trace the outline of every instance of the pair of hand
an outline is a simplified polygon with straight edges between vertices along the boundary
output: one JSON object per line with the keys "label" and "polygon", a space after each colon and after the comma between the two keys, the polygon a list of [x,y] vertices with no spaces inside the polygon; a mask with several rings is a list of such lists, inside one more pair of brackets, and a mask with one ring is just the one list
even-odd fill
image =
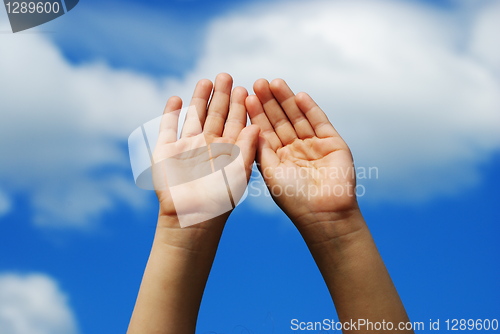
{"label": "pair of hand", "polygon": [[[187,213],[189,218],[207,217],[211,207],[218,207],[223,199],[227,200],[230,194],[232,177],[238,180],[236,189],[245,189],[255,159],[274,200],[294,223],[304,239],[326,283],[338,314],[340,323],[349,324],[355,319],[366,319],[370,322],[390,322],[394,324],[409,322],[405,310],[358,207],[355,194],[355,172],[349,148],[333,127],[325,114],[306,93],[295,95],[283,80],[277,79],[270,83],[263,79],[257,80],[253,88],[256,95],[249,96],[243,87],[232,88],[232,78],[227,74],[218,74],[214,85],[207,79],[197,83],[181,136],[177,139],[178,118],[182,102],[178,97],[169,98],[161,124],[159,138],[152,158],[161,167],[164,160],[166,168],[159,168],[159,183],[167,186],[156,188],[160,204],[160,213],[155,237],[128,333],[194,333],[201,300],[225,223],[232,207],[227,212],[186,228],[179,228],[182,214]],[[225,179],[220,178],[235,152],[218,152],[216,147],[234,147],[239,146],[238,156],[242,157],[240,175],[229,169]],[[369,329],[361,328],[344,332],[372,333]],[[248,114],[253,125],[246,126]],[[198,178],[202,184],[189,181]]]}
{"label": "pair of hand", "polygon": [[[179,97],[171,97],[167,103],[161,125],[159,138],[153,155],[156,162],[200,146],[221,143],[234,144],[240,148],[248,182],[253,162],[257,161],[259,169],[274,199],[300,230],[310,224],[330,220],[332,216],[340,217],[358,208],[355,193],[355,176],[352,157],[349,149],[323,112],[307,93],[294,94],[283,79],[275,79],[270,83],[264,79],[257,80],[253,88],[256,95],[249,95],[244,87],[232,88],[232,76],[222,73],[217,76],[214,84],[209,80],[200,80],[194,91],[180,138],[177,139],[178,120],[182,102]],[[171,192],[168,187],[157,190],[160,206],[160,216],[175,217],[176,213]],[[207,197],[202,193],[192,193],[188,204],[193,206],[193,211]],[[212,220],[190,227],[206,229]],[[175,228],[175,220],[166,219],[166,227]],[[215,219],[225,222],[229,212]],[[253,125],[247,126],[247,113]]]}

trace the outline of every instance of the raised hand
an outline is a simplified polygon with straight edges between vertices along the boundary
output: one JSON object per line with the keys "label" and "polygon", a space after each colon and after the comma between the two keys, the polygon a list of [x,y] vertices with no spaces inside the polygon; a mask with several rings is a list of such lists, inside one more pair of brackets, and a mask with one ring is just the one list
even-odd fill
{"label": "raised hand", "polygon": [[[153,154],[154,163],[172,159],[179,172],[173,179],[174,184],[187,175],[189,180],[191,169],[216,170],[216,165],[227,163],[227,152],[208,149],[211,153],[199,159],[197,148],[213,144],[235,144],[241,149],[245,187],[257,146],[257,163],[274,199],[299,229],[327,285],[339,316],[339,322],[348,324],[359,319],[376,322],[406,323],[408,317],[359,209],[355,194],[355,172],[350,150],[331,124],[325,114],[306,93],[294,94],[283,80],[275,80],[269,84],[265,79],[258,80],[254,86],[255,96],[249,96],[244,88],[235,88],[231,94],[232,78],[226,74],[220,74],[215,81],[215,89],[209,80],[201,80],[195,89],[181,137],[177,140],[177,124],[182,101],[175,96],[168,101],[162,121],[158,143]],[[160,174],[155,183],[160,204],[160,213],[155,237],[128,333],[194,333],[203,292],[229,211],[202,223],[180,229],[178,219],[178,208],[174,202],[172,191],[172,178]],[[181,201],[196,214],[201,206],[209,208],[212,200],[216,207],[220,199],[228,196],[227,190],[217,191],[209,199],[206,194],[187,187]],[[246,111],[255,125],[246,128]],[[372,332],[361,328],[360,333]]]}
{"label": "raised hand", "polygon": [[[177,140],[178,115],[183,102],[177,97],[172,97],[167,103],[160,127],[158,142],[153,153],[153,166],[154,182],[160,204],[160,211],[153,245],[129,327],[128,334],[163,333],[195,333],[197,316],[203,293],[225,223],[231,210],[217,216],[217,206],[221,198],[228,199],[228,191],[225,183],[222,187],[217,180],[212,188],[209,184],[206,188],[210,195],[186,183],[182,183],[183,193],[177,193],[173,196],[171,171],[161,162],[173,159],[173,167],[177,168],[173,178],[175,183],[179,178],[199,176],[198,171],[209,167],[210,173],[226,163],[228,155],[234,153],[218,149],[217,144],[236,144],[241,152],[244,168],[237,171],[243,173],[243,187],[245,187],[255,155],[259,130],[257,126],[246,127],[246,111],[244,103],[248,94],[244,88],[238,87],[231,92],[232,78],[227,74],[219,74],[215,81],[215,88],[210,80],[200,80],[195,89],[180,138]],[[174,203],[175,196],[180,200],[184,217],[194,224],[185,228],[180,228],[179,209],[178,202]],[[198,153],[205,154],[208,144],[210,153],[199,160]],[[200,223],[199,217],[206,217],[213,213],[212,218]],[[226,175],[229,180],[235,171],[228,170]]]}
{"label": "raised hand", "polygon": [[332,219],[332,215],[340,216],[358,208],[355,193],[355,177],[352,157],[349,148],[334,128],[324,113],[308,94],[302,93],[295,95],[284,81],[280,79],[273,80],[270,84],[263,78],[254,83],[255,95],[247,97],[246,105],[252,123],[258,125],[261,129],[257,159],[258,165],[271,194],[276,202],[299,228],[314,222]]}
{"label": "raised hand", "polygon": [[[368,319],[372,322],[385,321],[395,324],[408,321],[408,317],[359,209],[355,194],[355,172],[349,148],[331,124],[325,114],[306,93],[294,94],[283,80],[278,79],[271,82],[261,79],[254,84],[255,96],[247,97],[246,104],[252,123],[260,126],[261,130],[257,155],[260,170],[274,199],[295,224],[303,237],[327,285],[338,313],[340,323],[348,323],[354,319]],[[358,331],[351,329],[344,332],[372,333],[363,328]],[[398,332],[413,333],[402,330]],[[380,331],[387,334],[391,331]]]}
{"label": "raised hand", "polygon": [[[248,94],[244,88],[238,86],[231,93],[232,79],[228,74],[218,74],[214,85],[208,80],[199,81],[194,91],[180,138],[177,139],[178,120],[182,102],[179,97],[171,97],[167,103],[161,123],[158,141],[153,154],[155,186],[160,203],[160,216],[176,216],[187,225],[197,224],[230,211],[244,191],[251,166],[255,156],[256,142],[259,129],[255,126],[246,127],[246,118],[245,99]],[[219,168],[241,151],[241,158],[226,169]],[[236,198],[228,198],[228,191],[224,178],[232,185],[232,195]],[[203,179],[202,182],[194,183],[189,181]],[[236,148],[231,144],[236,144]]]}

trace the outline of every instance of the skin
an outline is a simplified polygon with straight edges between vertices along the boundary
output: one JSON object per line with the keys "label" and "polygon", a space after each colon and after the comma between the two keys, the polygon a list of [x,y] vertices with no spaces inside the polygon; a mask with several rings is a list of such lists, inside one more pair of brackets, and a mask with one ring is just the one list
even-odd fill
{"label": "skin", "polygon": [[[231,91],[232,79],[228,74],[218,74],[214,88],[209,80],[201,80],[195,88],[191,104],[193,112],[189,113],[180,139],[176,140],[176,130],[181,100],[176,97],[169,99],[164,114],[158,143],[154,155],[156,161],[198,144],[201,136],[209,143],[234,143],[241,148],[248,177],[255,157],[271,193],[276,187],[292,191],[291,195],[274,196],[274,200],[293,222],[305,240],[324,278],[336,307],[341,322],[360,319],[398,323],[409,321],[405,310],[362,216],[354,192],[356,175],[342,172],[339,177],[332,177],[331,171],[348,171],[353,168],[353,160],[349,148],[331,124],[326,115],[306,93],[294,94],[283,80],[277,79],[270,83],[263,79],[257,80],[254,86],[255,95],[249,96],[244,88],[238,87]],[[196,225],[180,228],[171,197],[167,189],[157,191],[160,207],[158,222],[153,245],[129,327],[128,334],[171,333],[194,333],[203,293],[223,229],[230,212]],[[343,333],[366,333],[371,332],[358,328]],[[253,125],[245,127],[247,112]],[[336,188],[337,192],[319,191]],[[297,189],[308,189],[304,194]]]}
{"label": "skin", "polygon": [[[136,303],[127,333],[131,334],[168,333],[194,333],[199,309],[203,293],[223,229],[230,212],[204,222],[184,228],[180,227],[169,190],[156,190],[160,205],[158,222],[152,248],[145,271]],[[176,140],[177,121],[182,102],[178,97],[170,98],[166,106],[157,145],[154,153],[155,161],[175,154],[185,148],[196,147],[199,143],[201,134],[205,139],[207,144],[214,143],[234,143],[240,148],[247,168],[247,178],[250,173],[256,150],[259,130],[257,126],[246,127],[246,110],[244,104],[247,92],[243,87],[237,87],[231,91],[232,77],[224,73],[217,76],[214,87],[210,80],[200,80],[194,91],[190,106],[194,106],[188,114],[180,139]]]}
{"label": "skin", "polygon": [[[383,262],[360,211],[354,191],[356,175],[352,172],[353,162],[350,150],[318,105],[305,93],[294,94],[283,80],[277,79],[269,83],[261,78],[254,85],[255,96],[249,96],[246,100],[246,106],[252,122],[261,128],[257,158],[261,172],[271,192],[274,187],[298,189],[302,186],[310,187],[311,191],[305,195],[297,192],[291,196],[273,196],[275,200],[295,225],[303,237],[321,272],[329,290],[341,322],[360,319],[366,319],[372,322],[381,321],[392,321],[395,325],[409,321],[402,303]],[[344,333],[374,333],[357,327],[356,330],[345,330]],[[319,191],[319,189],[344,190],[335,192]],[[324,173],[325,169],[338,174]]]}

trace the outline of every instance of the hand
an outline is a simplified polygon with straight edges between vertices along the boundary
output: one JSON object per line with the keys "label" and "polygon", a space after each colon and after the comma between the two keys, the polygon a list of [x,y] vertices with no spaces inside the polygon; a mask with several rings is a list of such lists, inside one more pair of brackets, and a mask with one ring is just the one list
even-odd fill
{"label": "hand", "polygon": [[[215,190],[207,188],[210,193],[193,191],[193,187],[188,182],[192,176],[200,176],[197,171],[209,168],[210,175],[228,162],[228,152],[219,150],[220,144],[224,147],[235,147],[227,144],[236,144],[241,152],[242,168],[238,180],[242,180],[245,188],[255,155],[259,130],[257,126],[246,127],[246,115],[245,100],[248,94],[244,88],[236,87],[231,93],[232,79],[228,74],[219,74],[216,79],[214,88],[210,80],[199,80],[194,92],[180,139],[177,140],[178,120],[182,102],[178,97],[171,97],[167,103],[161,122],[157,145],[153,153],[153,179],[160,205],[159,219],[152,248],[130,324],[128,333],[194,333],[199,309],[203,293],[229,211],[199,223],[198,219],[202,213],[200,206],[210,209],[211,200],[217,202],[220,198],[228,199],[228,187],[231,188],[232,163],[225,167],[228,183],[221,187],[216,181]],[[178,204],[174,202],[179,193],[172,194],[174,187],[172,181],[187,189],[180,198],[183,208],[194,213],[186,218],[195,218],[195,225],[179,228]],[[162,168],[166,166],[176,169],[172,180],[171,170]],[[204,159],[198,159],[200,151]]]}
{"label": "hand", "polygon": [[[211,80],[200,80],[194,91],[180,138],[177,139],[178,120],[182,102],[180,98],[174,96],[168,100],[160,126],[160,132],[153,156],[155,162],[153,170],[155,187],[160,204],[160,217],[172,217],[183,218],[191,224],[196,224],[224,213],[221,217],[225,221],[231,208],[222,210],[222,203],[228,203],[228,191],[219,169],[219,179],[215,179],[214,166],[223,165],[231,153],[231,149],[222,151],[215,148],[230,148],[234,145],[212,145],[216,144],[236,144],[241,151],[241,169],[225,171],[225,178],[239,181],[238,189],[245,189],[254,159],[259,130],[257,126],[246,127],[246,117],[245,98],[249,95],[243,87],[236,87],[231,94],[232,78],[227,74],[219,74],[216,79],[214,90]],[[212,177],[204,181],[201,189],[187,182],[208,175]],[[181,183],[182,187],[173,188],[175,182]],[[204,227],[205,224],[199,224],[192,227]]]}
{"label": "hand", "polygon": [[246,97],[246,105],[252,124],[260,125],[261,131],[257,156],[258,165],[271,194],[276,202],[299,228],[320,221],[332,220],[332,215],[339,218],[358,208],[355,192],[355,173],[352,156],[347,145],[334,128],[324,113],[308,94],[302,93],[295,95],[283,80],[277,79],[269,83],[263,78],[254,83],[255,96]]}
{"label": "hand", "polygon": [[[261,130],[257,155],[260,170],[275,201],[296,225],[317,264],[332,297],[341,323],[348,323],[354,319],[368,319],[371,323],[384,321],[394,323],[409,322],[408,317],[359,209],[355,194],[355,173],[352,156],[347,145],[333,127],[325,114],[306,93],[294,94],[283,80],[277,79],[270,83],[262,79],[253,84],[256,95],[247,97],[246,104],[252,123],[260,126]],[[370,331],[358,330],[364,333]]]}

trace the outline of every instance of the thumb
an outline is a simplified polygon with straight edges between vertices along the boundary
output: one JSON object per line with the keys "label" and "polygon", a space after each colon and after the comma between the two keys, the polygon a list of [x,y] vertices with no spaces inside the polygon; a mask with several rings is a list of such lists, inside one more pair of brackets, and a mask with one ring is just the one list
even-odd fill
{"label": "thumb", "polygon": [[254,161],[257,148],[260,129],[257,125],[249,125],[242,130],[239,134],[235,144],[240,148],[243,158],[247,175],[247,179],[249,178],[251,171],[252,165]]}

